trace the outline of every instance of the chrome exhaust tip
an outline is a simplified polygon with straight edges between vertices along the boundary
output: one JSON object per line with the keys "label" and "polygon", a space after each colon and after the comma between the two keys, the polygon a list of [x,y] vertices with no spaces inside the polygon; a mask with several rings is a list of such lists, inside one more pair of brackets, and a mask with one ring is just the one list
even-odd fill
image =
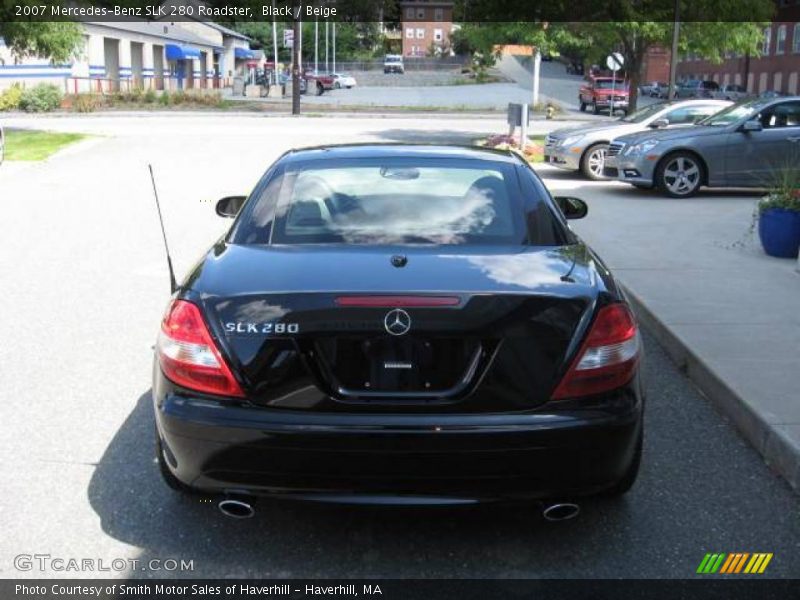
{"label": "chrome exhaust tip", "polygon": [[255,511],[251,503],[243,499],[225,498],[218,503],[219,510],[226,516],[237,519],[246,519],[254,517]]}
{"label": "chrome exhaust tip", "polygon": [[576,517],[580,511],[579,505],[572,503],[558,503],[547,505],[544,509],[542,514],[545,519],[551,522],[568,520]]}

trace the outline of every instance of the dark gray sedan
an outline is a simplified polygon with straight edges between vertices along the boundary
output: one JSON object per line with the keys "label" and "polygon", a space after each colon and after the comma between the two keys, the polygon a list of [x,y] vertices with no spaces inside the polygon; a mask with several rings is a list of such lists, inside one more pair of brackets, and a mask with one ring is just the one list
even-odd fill
{"label": "dark gray sedan", "polygon": [[711,116],[692,127],[675,130],[650,131],[622,136],[611,141],[605,158],[604,173],[641,188],[656,187],[671,197],[688,197],[694,195],[701,186],[718,187],[766,187],[774,183],[778,170],[800,166],[800,96],[775,99],[758,99],[738,103]]}

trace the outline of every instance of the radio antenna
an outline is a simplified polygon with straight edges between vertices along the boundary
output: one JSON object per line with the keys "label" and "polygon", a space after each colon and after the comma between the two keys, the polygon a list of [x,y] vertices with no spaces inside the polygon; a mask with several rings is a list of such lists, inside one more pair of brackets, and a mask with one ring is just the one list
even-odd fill
{"label": "radio antenna", "polygon": [[170,285],[171,293],[174,293],[178,287],[176,281],[165,231],[163,219],[155,181],[153,168],[151,164],[148,164],[155,200],[165,248],[170,280]]}

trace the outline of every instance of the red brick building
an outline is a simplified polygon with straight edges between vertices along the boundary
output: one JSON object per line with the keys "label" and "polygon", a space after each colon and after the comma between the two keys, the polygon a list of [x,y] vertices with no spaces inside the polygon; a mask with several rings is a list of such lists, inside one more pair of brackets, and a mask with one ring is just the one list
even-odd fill
{"label": "red brick building", "polygon": [[453,2],[437,0],[406,0],[400,2],[402,29],[402,54],[406,57],[437,55],[445,55],[450,53],[450,37],[453,27]]}
{"label": "red brick building", "polygon": [[731,84],[744,85],[750,93],[757,94],[768,90],[772,90],[791,95],[800,94],[800,0],[776,0],[778,6],[775,21],[765,29],[760,56],[729,56],[722,63],[717,64],[692,55],[683,57],[677,68],[678,79],[708,79],[717,81],[720,85]]}

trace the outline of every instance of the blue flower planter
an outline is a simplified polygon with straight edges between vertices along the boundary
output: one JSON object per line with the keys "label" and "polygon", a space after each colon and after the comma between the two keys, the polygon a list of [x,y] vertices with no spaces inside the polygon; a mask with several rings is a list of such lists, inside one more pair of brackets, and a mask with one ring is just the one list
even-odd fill
{"label": "blue flower planter", "polygon": [[800,212],[779,208],[770,208],[760,214],[758,231],[762,245],[766,253],[771,256],[785,258],[797,258],[800,247]]}

